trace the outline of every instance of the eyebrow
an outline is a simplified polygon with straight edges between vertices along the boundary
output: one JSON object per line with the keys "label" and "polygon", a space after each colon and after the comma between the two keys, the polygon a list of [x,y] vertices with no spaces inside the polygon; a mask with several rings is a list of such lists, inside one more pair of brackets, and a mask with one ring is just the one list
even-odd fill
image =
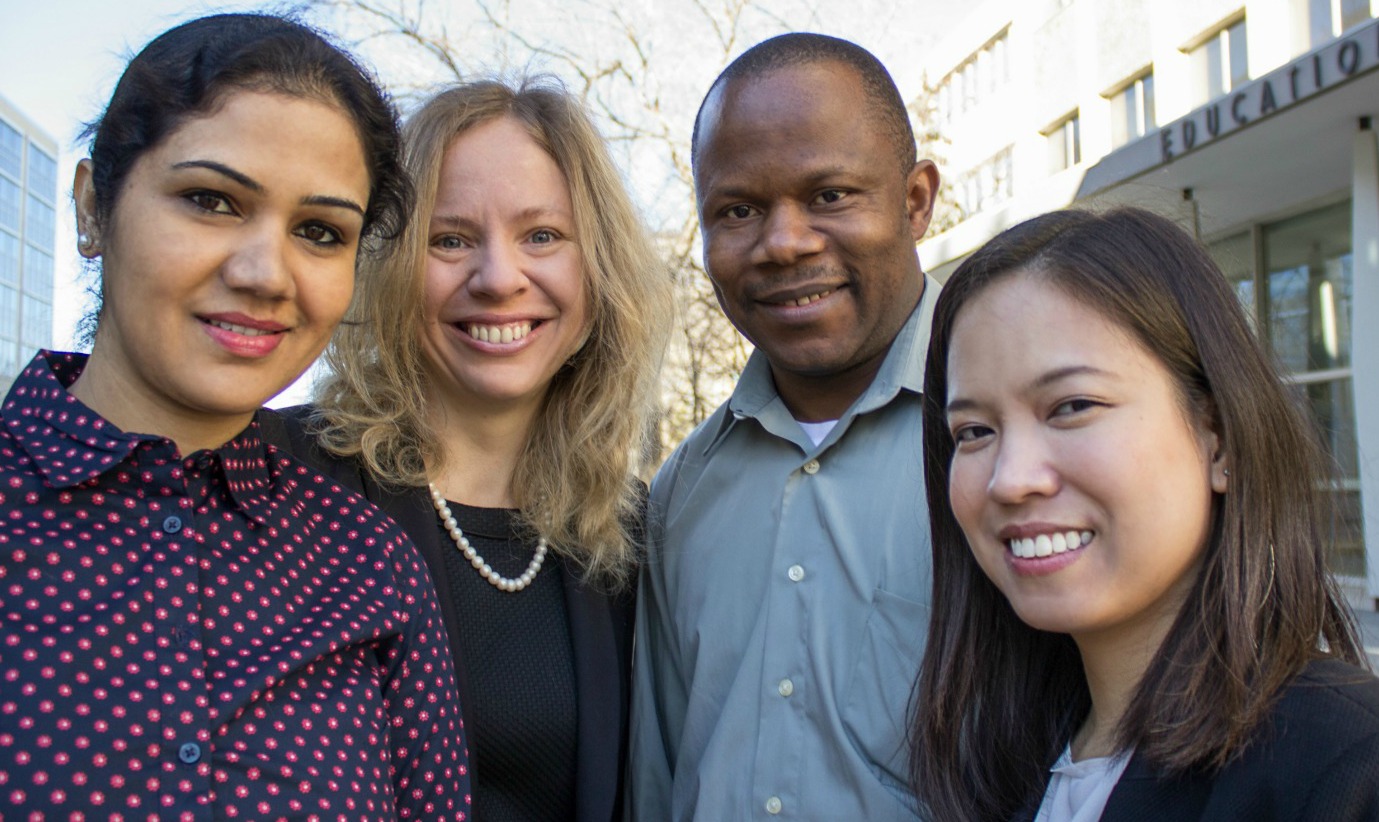
{"label": "eyebrow", "polygon": [[[1111,372],[1088,365],[1075,365],[1054,369],[1041,375],[1029,384],[1028,389],[1040,389],[1074,376],[1088,375],[1105,376],[1113,376]],[[972,410],[980,405],[977,401],[962,397],[958,397],[950,400],[945,409],[945,414],[950,414],[956,411],[965,411]]]}
{"label": "eyebrow", "polygon": [[[567,220],[573,221],[573,215],[563,209],[543,206],[535,206],[518,211],[514,218],[519,221],[539,219],[545,217],[555,217]],[[477,226],[477,222],[469,218],[451,214],[432,214],[431,223],[438,223],[445,227],[454,228],[473,228]]]}
{"label": "eyebrow", "polygon": [[[256,193],[262,193],[265,189],[260,183],[239,171],[224,164],[210,160],[189,160],[173,164],[174,169],[200,168],[215,172]],[[353,211],[364,217],[365,211],[361,205],[351,199],[326,195],[310,195],[299,201],[304,205],[320,206],[340,208]]]}

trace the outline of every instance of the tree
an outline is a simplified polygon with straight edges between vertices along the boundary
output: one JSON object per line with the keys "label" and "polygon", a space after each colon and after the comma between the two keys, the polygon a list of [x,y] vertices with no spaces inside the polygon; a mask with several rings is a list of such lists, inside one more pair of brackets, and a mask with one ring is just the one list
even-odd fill
{"label": "tree", "polygon": [[910,31],[925,18],[888,0],[851,0],[844,8],[827,0],[599,0],[479,0],[474,4],[429,5],[426,0],[308,0],[308,5],[373,60],[404,103],[440,83],[463,81],[480,74],[544,71],[556,75],[586,103],[619,157],[674,279],[680,316],[665,371],[660,441],[663,450],[649,459],[654,468],[666,447],[680,441],[726,398],[751,349],[724,318],[703,267],[689,150],[692,122],[700,100],[719,70],[748,45],[792,29],[825,31],[862,42],[886,59],[875,43],[884,40],[910,53],[924,35]]}

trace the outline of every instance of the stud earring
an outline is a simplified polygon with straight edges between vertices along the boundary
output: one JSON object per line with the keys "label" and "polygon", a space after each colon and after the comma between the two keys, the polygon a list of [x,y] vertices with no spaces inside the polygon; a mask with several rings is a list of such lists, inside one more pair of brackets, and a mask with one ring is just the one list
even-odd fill
{"label": "stud earring", "polygon": [[1230,472],[1228,468],[1224,468],[1223,473],[1225,477],[1230,477]]}
{"label": "stud earring", "polygon": [[91,244],[91,237],[85,233],[79,233],[78,238],[78,243],[80,247],[85,248],[89,247]]}

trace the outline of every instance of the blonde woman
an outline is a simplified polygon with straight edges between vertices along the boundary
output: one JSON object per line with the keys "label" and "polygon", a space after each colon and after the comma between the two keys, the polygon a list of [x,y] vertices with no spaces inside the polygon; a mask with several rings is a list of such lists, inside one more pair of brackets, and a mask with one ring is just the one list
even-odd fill
{"label": "blonde woman", "polygon": [[454,653],[471,755],[475,817],[490,820],[616,819],[625,741],[639,484],[632,475],[634,456],[642,446],[672,312],[668,280],[597,132],[575,98],[550,83],[485,81],[447,89],[424,105],[404,127],[408,167],[417,188],[418,207],[407,233],[378,267],[361,276],[357,317],[339,332],[327,354],[333,373],[321,386],[315,407],[287,414],[288,433],[298,452],[355,486],[392,516],[420,546],[438,588]]}

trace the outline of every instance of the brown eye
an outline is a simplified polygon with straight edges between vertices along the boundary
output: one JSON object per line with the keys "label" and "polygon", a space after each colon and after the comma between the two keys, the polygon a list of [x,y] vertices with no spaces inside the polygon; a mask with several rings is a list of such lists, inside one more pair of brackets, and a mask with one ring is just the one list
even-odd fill
{"label": "brown eye", "polygon": [[339,232],[329,226],[318,223],[309,223],[301,227],[296,233],[303,238],[314,244],[321,246],[332,246],[341,244],[343,240]]}
{"label": "brown eye", "polygon": [[226,196],[217,192],[205,190],[196,190],[184,195],[186,199],[202,210],[213,213],[224,214],[233,214],[234,210]]}

